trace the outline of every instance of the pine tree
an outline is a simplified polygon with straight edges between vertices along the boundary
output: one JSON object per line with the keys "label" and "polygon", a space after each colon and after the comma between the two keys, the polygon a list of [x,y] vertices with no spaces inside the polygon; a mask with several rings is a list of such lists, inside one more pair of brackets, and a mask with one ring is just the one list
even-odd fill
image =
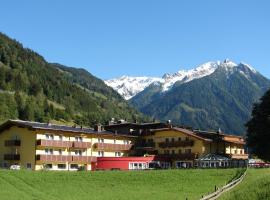
{"label": "pine tree", "polygon": [[248,129],[247,139],[248,145],[250,148],[252,153],[262,159],[268,161],[270,161],[270,90],[261,98],[261,102],[259,104],[255,104],[253,110],[252,114],[252,118],[246,125]]}

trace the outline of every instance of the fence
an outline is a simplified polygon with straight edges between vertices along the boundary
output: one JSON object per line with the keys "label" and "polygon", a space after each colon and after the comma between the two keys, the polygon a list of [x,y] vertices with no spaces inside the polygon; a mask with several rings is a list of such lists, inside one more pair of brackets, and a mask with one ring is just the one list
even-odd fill
{"label": "fence", "polygon": [[225,192],[233,188],[241,182],[246,175],[247,169],[246,169],[242,175],[238,178],[234,180],[233,181],[226,185],[221,188],[216,188],[217,190],[213,193],[210,194],[206,196],[201,198],[200,200],[216,200],[221,195]]}

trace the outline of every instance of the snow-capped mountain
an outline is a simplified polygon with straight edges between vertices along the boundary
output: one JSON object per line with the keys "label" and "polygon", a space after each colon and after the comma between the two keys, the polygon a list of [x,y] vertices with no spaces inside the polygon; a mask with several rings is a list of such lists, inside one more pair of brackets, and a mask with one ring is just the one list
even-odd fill
{"label": "snow-capped mountain", "polygon": [[127,100],[131,98],[137,94],[142,91],[151,84],[155,82],[163,82],[163,80],[162,78],[150,77],[138,77],[122,76],[122,77],[105,81],[106,84],[111,87],[115,90],[122,96]]}
{"label": "snow-capped mountain", "polygon": [[219,68],[224,68],[228,73],[228,75],[236,71],[240,71],[247,79],[250,75],[250,73],[257,73],[255,69],[249,65],[244,63],[237,64],[227,59],[223,62],[219,61],[210,62],[200,65],[193,69],[187,70],[181,70],[175,73],[171,74],[167,73],[161,77],[140,77],[122,76],[122,77],[105,81],[107,85],[112,87],[115,90],[127,100],[131,99],[131,98],[142,91],[150,85],[154,83],[160,84],[162,87],[162,91],[165,92],[171,89],[176,82],[181,83],[186,83],[191,81],[195,79],[199,79],[210,75],[215,72]]}

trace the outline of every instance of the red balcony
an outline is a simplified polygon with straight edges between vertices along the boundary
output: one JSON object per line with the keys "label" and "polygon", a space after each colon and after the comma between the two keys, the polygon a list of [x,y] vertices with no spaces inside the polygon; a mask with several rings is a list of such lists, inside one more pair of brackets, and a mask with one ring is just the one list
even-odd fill
{"label": "red balcony", "polygon": [[48,162],[71,162],[72,160],[72,156],[68,155],[36,155],[36,159],[37,161]]}
{"label": "red balcony", "polygon": [[72,162],[77,163],[89,164],[93,162],[96,162],[97,160],[97,158],[93,156],[72,156]]}
{"label": "red balcony", "polygon": [[75,148],[79,148],[86,149],[91,147],[91,142],[82,142],[77,141],[73,142],[73,143],[72,147]]}
{"label": "red balcony", "polygon": [[194,141],[192,140],[185,140],[181,141],[177,141],[171,142],[172,141],[168,142],[163,142],[159,143],[159,147],[162,148],[178,147],[185,147],[189,146],[190,147],[194,145]]}
{"label": "red balcony", "polygon": [[131,149],[133,145],[131,144],[119,144],[103,143],[96,143],[95,142],[94,147],[96,150],[111,151],[127,151]]}
{"label": "red balcony", "polygon": [[16,161],[20,160],[20,154],[4,154],[4,160],[11,161]]}
{"label": "red balcony", "polygon": [[72,142],[70,141],[53,140],[48,140],[41,139],[37,140],[37,146],[46,147],[55,147],[64,148],[68,148],[72,147]]}
{"label": "red balcony", "polygon": [[93,162],[96,162],[96,157],[92,156],[80,156],[62,155],[36,155],[36,160],[49,163],[47,162],[68,162],[84,164],[89,164]]}

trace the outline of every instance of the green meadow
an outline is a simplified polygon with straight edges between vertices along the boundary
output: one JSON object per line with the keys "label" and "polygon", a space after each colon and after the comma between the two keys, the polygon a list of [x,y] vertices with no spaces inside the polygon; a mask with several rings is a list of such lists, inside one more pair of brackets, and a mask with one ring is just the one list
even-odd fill
{"label": "green meadow", "polygon": [[242,183],[241,183],[229,192],[225,193],[220,199],[221,200],[269,200],[270,198],[270,169],[248,169],[247,174]]}
{"label": "green meadow", "polygon": [[23,170],[19,171],[0,170],[0,200],[6,200],[66,200],[138,200],[146,199],[149,200],[164,200],[199,199],[202,195],[213,191],[215,186],[221,186],[238,176],[240,170],[234,169],[193,169],[189,170],[164,170],[142,171],[107,171],[85,172],[55,172],[44,171],[36,172]]}

